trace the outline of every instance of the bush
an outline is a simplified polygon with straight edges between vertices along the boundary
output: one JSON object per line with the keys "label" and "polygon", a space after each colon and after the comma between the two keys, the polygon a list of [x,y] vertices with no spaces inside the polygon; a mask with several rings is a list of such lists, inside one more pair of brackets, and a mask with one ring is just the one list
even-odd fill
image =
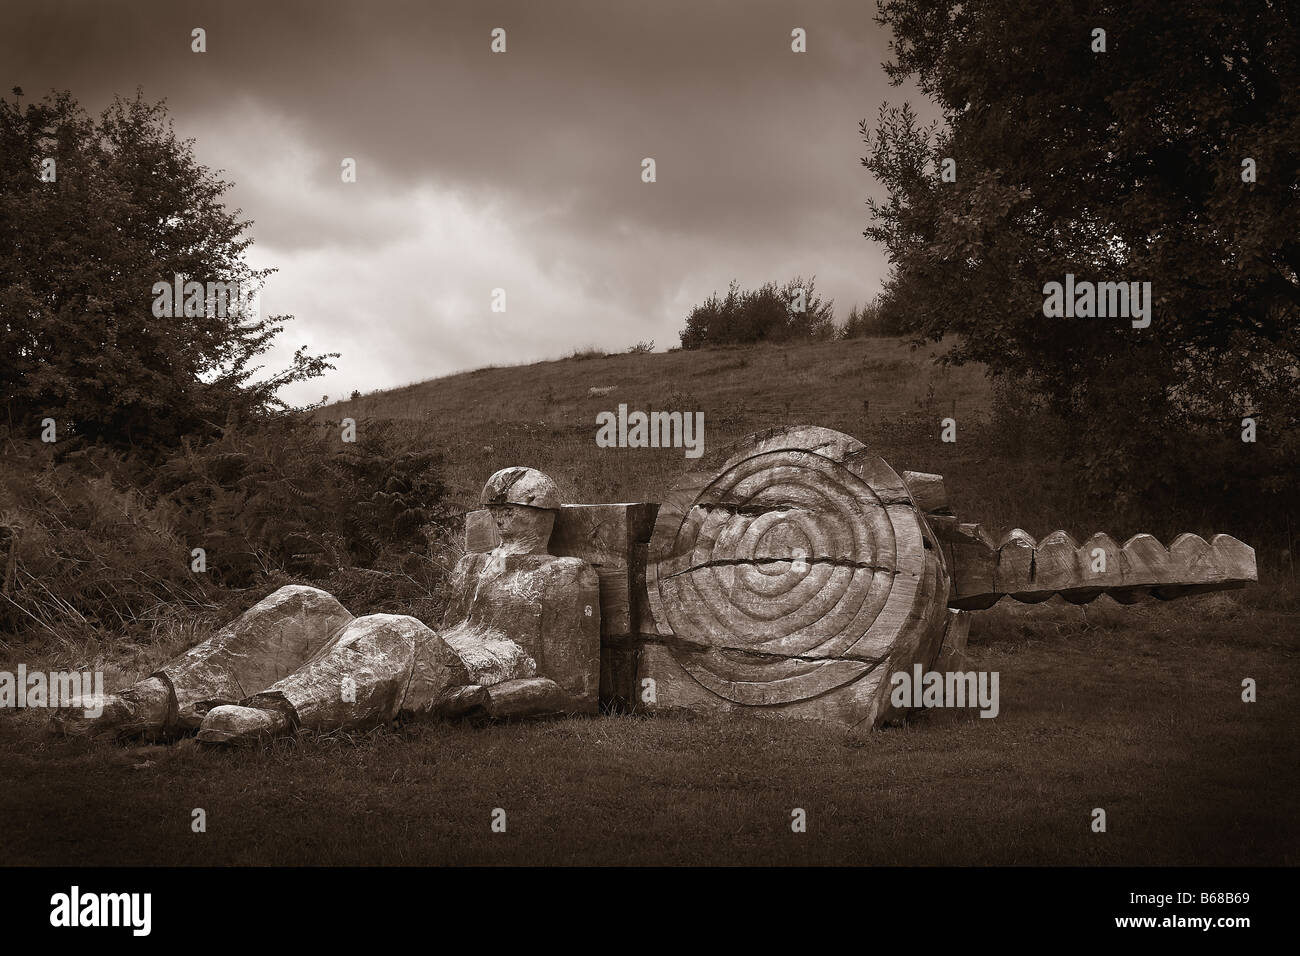
{"label": "bush", "polygon": [[[248,605],[250,588],[262,595],[285,583],[309,583],[329,590],[358,614],[382,611],[411,613],[435,624],[455,517],[446,504],[438,454],[393,423],[361,421],[355,442],[342,442],[338,426],[288,416],[252,425],[228,425],[219,440],[184,447],[157,467],[98,447],[58,456],[39,442],[12,443],[0,471],[0,558],[4,571],[0,602],[0,629],[9,634],[66,640],[110,635],[149,639],[158,619],[197,611],[227,621]],[[195,547],[204,549],[205,572],[190,570]]]}
{"label": "bush", "polygon": [[356,425],[356,441],[343,441],[338,425],[289,416],[271,423],[228,428],[219,440],[197,448],[188,445],[161,466],[151,486],[152,493],[176,503],[183,515],[181,529],[189,540],[208,549],[210,571],[216,580],[231,586],[248,586],[276,571],[318,580],[343,568],[401,567],[403,557],[428,548],[427,536],[450,523],[437,453],[400,434],[393,423],[363,420]]}
{"label": "bush", "polygon": [[700,347],[768,342],[808,341],[830,339],[835,333],[833,318],[833,301],[823,302],[815,293],[815,276],[805,281],[802,277],[796,277],[780,287],[770,281],[757,290],[741,290],[735,280],[731,282],[726,296],[721,298],[715,293],[702,304],[691,310],[685,328],[679,333],[683,349],[696,349]]}
{"label": "bush", "polygon": [[855,304],[850,310],[845,322],[838,330],[838,338],[843,339],[866,337],[896,337],[902,335],[905,330],[896,313],[885,309],[881,299],[877,298],[861,306]]}

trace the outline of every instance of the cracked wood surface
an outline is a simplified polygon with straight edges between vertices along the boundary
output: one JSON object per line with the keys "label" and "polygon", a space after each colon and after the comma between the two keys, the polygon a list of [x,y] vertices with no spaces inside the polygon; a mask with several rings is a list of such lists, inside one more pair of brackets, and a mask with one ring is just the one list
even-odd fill
{"label": "cracked wood surface", "polygon": [[[878,722],[888,716],[888,674],[902,666],[935,659],[948,623],[945,561],[906,484],[886,463],[854,438],[824,428],[799,426],[768,430],[712,456],[678,482],[659,509],[646,563],[646,592],[656,639],[641,646],[637,679],[655,681],[654,709],[762,709],[853,724]],[[941,480],[930,488],[929,501],[941,499]]]}
{"label": "cracked wood surface", "polygon": [[[600,631],[602,637],[623,637],[636,633],[637,623],[647,612],[641,603],[644,592],[644,543],[649,540],[658,506],[650,503],[566,504],[558,511],[548,550],[554,556],[578,558],[593,566],[599,579]],[[471,553],[488,552],[500,542],[490,514],[485,508],[466,514],[466,552]]]}

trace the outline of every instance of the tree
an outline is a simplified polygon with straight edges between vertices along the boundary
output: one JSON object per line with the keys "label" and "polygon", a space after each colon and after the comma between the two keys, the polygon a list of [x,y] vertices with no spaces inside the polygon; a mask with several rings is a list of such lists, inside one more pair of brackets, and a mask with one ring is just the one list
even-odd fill
{"label": "tree", "polygon": [[848,339],[872,336],[892,337],[902,335],[902,330],[898,322],[896,313],[886,314],[882,308],[881,297],[878,296],[867,303],[851,307],[844,323],[838,330],[837,337],[841,339]]}
{"label": "tree", "polygon": [[731,282],[726,296],[721,298],[715,292],[703,303],[693,308],[680,335],[682,349],[694,349],[709,345],[748,344],[759,342],[785,342],[793,340],[824,340],[834,336],[833,299],[823,302],[815,291],[815,276],[806,280],[797,276],[781,287],[770,281],[756,290],[741,290],[735,280]]}
{"label": "tree", "polygon": [[[195,160],[192,140],[178,141],[163,105],[119,98],[93,121],[65,91],[23,108],[16,88],[14,101],[0,100],[0,346],[6,359],[0,369],[0,392],[11,432],[36,433],[43,418],[54,418],[61,434],[150,451],[175,445],[182,435],[206,436],[233,415],[243,420],[286,407],[275,395],[281,386],[322,374],[333,355],[310,356],[300,349],[289,368],[257,382],[255,360],[268,350],[289,316],[260,317],[224,292],[255,293],[273,270],[252,270],[244,260],[250,224],[221,202],[229,184]],[[156,282],[174,286],[177,276],[202,284],[202,301],[160,303]]]}
{"label": "tree", "polygon": [[[942,0],[881,0],[878,21],[894,30],[894,61],[885,68],[896,85],[911,76],[942,111],[943,122],[924,126],[911,108],[882,106],[873,134],[864,122],[865,165],[887,189],[886,200],[869,202],[867,238],[885,244],[893,267],[882,304],[923,341],[958,334],[949,361],[979,360],[1069,420],[1096,487],[1116,491],[1169,488],[1175,480],[1222,488],[1242,475],[1260,476],[1237,454],[1207,468],[1200,444],[1234,438],[1243,416],[1254,412],[1273,437],[1269,480],[1285,482],[1300,419],[1300,41],[1295,4],[1286,0],[1211,0],[1181,5],[1149,0],[1122,3],[1085,0],[1065,6],[1019,0],[970,3]],[[1044,315],[1045,283],[1063,282],[1068,272],[1078,281],[1150,282],[1154,304],[1148,329],[1121,318],[1049,318]]]}

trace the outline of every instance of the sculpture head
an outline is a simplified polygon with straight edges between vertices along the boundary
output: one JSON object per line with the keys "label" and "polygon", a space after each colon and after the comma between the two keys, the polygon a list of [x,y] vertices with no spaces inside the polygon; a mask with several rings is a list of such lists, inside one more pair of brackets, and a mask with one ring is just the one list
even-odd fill
{"label": "sculpture head", "polygon": [[558,489],[551,478],[532,468],[510,467],[498,471],[489,478],[483,489],[480,500],[491,512],[501,543],[495,550],[500,553],[523,554],[546,554],[556,514],[561,505]]}

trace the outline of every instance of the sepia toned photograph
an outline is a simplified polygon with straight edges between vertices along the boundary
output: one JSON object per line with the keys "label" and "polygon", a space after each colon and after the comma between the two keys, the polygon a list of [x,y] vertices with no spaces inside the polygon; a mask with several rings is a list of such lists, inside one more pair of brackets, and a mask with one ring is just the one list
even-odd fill
{"label": "sepia toned photograph", "polygon": [[9,925],[87,939],[183,938],[187,900],[231,891],[302,907],[351,890],[419,907],[409,868],[565,868],[852,868],[873,897],[915,886],[898,905],[909,926],[961,892],[1014,938],[1038,939],[1017,912],[1069,905],[1069,926],[1113,938],[1167,928],[1234,940],[1273,921],[1260,907],[1299,861],[1300,561],[1300,3],[1288,0],[1027,3],[1021,0],[424,1],[5,0],[0,16],[0,833]]}

